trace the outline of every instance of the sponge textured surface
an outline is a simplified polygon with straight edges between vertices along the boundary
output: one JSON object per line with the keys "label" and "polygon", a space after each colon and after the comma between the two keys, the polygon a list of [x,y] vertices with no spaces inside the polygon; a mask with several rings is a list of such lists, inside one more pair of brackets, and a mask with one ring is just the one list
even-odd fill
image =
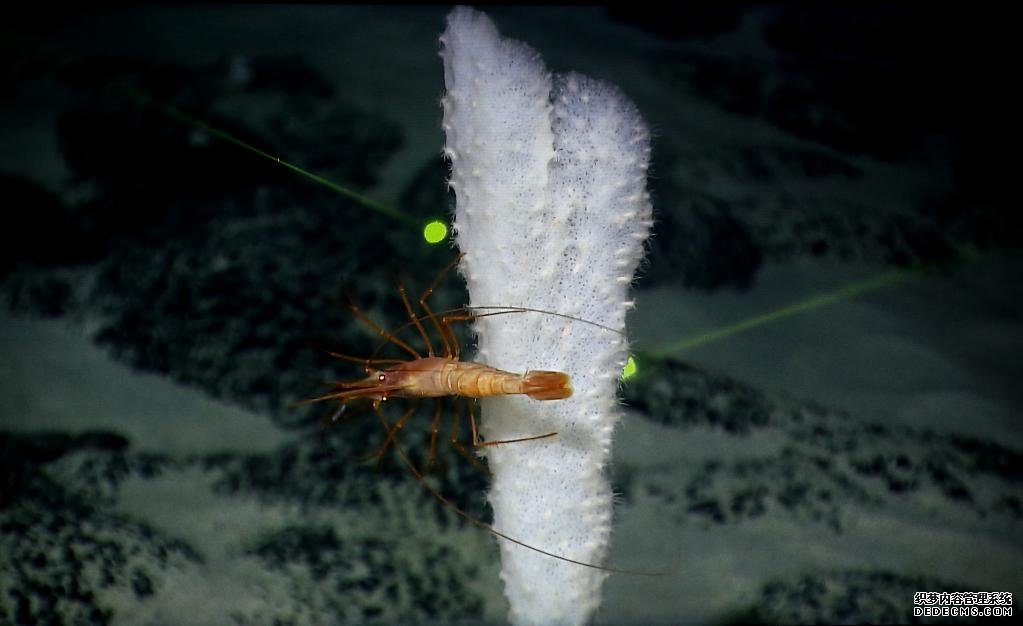
{"label": "sponge textured surface", "polygon": [[[457,8],[449,15],[447,28],[441,39],[447,93],[443,100],[446,153],[453,167],[450,183],[457,195],[455,226],[458,245],[465,254],[460,269],[467,281],[472,306],[528,306],[594,322],[608,328],[543,313],[519,313],[481,318],[476,325],[480,361],[509,371],[556,370],[570,374],[574,396],[546,403],[519,396],[483,401],[482,432],[487,440],[515,439],[557,431],[557,436],[538,441],[494,446],[486,450],[495,479],[489,495],[496,529],[536,547],[574,560],[595,564],[603,563],[610,540],[612,495],[605,473],[614,426],[620,415],[616,399],[618,376],[628,355],[624,329],[628,290],[651,225],[651,209],[646,187],[650,134],[634,105],[613,86],[579,74],[550,75],[538,53],[523,43],[502,38],[488,17],[471,9]],[[545,556],[508,542],[501,542],[503,578],[514,624],[569,624],[586,622],[598,606],[604,572]]]}

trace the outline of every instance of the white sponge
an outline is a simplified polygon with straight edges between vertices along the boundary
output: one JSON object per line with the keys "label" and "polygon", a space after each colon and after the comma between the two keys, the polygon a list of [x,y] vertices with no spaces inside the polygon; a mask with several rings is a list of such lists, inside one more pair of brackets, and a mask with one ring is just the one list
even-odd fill
{"label": "white sponge", "polygon": [[[446,153],[452,164],[451,184],[457,195],[455,226],[458,245],[465,254],[459,269],[466,278],[472,306],[521,306],[557,312],[623,331],[630,284],[651,225],[651,208],[646,186],[650,134],[633,104],[615,87],[576,73],[551,77],[537,52],[521,42],[503,39],[484,13],[456,7],[441,38],[447,93],[443,100]],[[486,448],[494,480],[489,496],[494,512],[494,526],[503,533],[537,547],[577,561],[600,565],[606,557],[611,530],[612,496],[606,473],[613,429],[620,415],[615,393],[628,350],[624,335],[561,317],[529,312],[481,318],[476,324],[479,362],[519,373],[534,369],[568,372],[575,392],[570,399],[542,402],[523,397],[498,398],[482,401],[482,432],[488,440],[516,439],[557,431],[557,437]],[[502,576],[515,624],[576,624],[586,622],[598,606],[604,571],[564,562],[502,540]]]}

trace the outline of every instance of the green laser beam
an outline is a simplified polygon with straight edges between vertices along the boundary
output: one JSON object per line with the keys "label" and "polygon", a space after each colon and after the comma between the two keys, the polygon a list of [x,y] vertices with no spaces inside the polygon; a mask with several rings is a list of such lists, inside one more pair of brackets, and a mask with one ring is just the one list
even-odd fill
{"label": "green laser beam", "polygon": [[143,93],[133,89],[132,95],[144,103],[154,107],[166,116],[199,129],[219,139],[274,162],[296,174],[332,190],[356,202],[360,205],[416,227],[420,226],[419,219],[394,207],[381,203],[337,183],[269,153],[195,117],[190,115],[171,105],[157,100]]}
{"label": "green laser beam", "polygon": [[[231,144],[272,161],[305,178],[326,187],[364,207],[417,227],[421,227],[421,220],[399,209],[379,202],[337,183],[269,153],[195,117],[132,86],[123,86],[124,91],[132,98],[144,105],[152,106],[168,117],[192,126]],[[48,54],[58,59],[60,63],[73,63],[79,60],[76,56],[48,43],[25,37],[16,32],[0,29],[6,39],[20,42],[28,47]]]}
{"label": "green laser beam", "polygon": [[667,344],[655,350],[643,351],[643,354],[649,357],[659,358],[698,347],[711,342],[719,340],[807,311],[853,298],[907,281],[919,273],[919,268],[911,269],[894,270],[873,278],[849,284],[835,290],[804,299],[772,311],[703,333]]}

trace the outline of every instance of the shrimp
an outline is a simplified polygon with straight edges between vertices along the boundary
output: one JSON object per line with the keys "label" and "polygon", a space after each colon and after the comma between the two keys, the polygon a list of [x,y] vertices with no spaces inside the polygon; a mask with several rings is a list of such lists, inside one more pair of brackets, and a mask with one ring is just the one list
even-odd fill
{"label": "shrimp", "polygon": [[[374,412],[380,413],[380,406],[390,398],[411,398],[417,401],[393,425],[389,425],[387,437],[374,456],[381,458],[399,431],[419,408],[419,399],[438,399],[451,396],[472,399],[505,395],[526,395],[535,400],[558,400],[568,398],[573,394],[569,376],[563,372],[535,370],[519,375],[478,363],[461,360],[459,344],[450,326],[452,321],[464,321],[484,316],[527,310],[519,307],[488,313],[474,313],[468,307],[435,313],[429,307],[427,300],[442,280],[463,256],[458,254],[439,274],[418,299],[418,304],[426,313],[425,320],[435,327],[443,342],[444,355],[438,357],[421,318],[416,316],[403,285],[399,280],[396,288],[411,322],[399,329],[415,326],[427,349],[427,355],[423,356],[395,334],[382,328],[349,299],[347,306],[351,313],[388,343],[393,344],[411,356],[411,360],[364,358],[328,351],[330,356],[363,364],[367,377],[354,381],[334,383],[331,392],[299,402],[303,404],[340,399],[342,406],[330,417],[333,422],[342,414],[346,403],[351,400],[370,399]],[[556,432],[509,440],[481,441],[470,404],[468,415],[474,448],[536,440],[554,436]],[[436,401],[430,444],[428,463],[434,458],[442,406]],[[475,465],[480,465],[457,439],[457,414],[450,441],[452,446]],[[385,364],[390,366],[379,370],[373,366]]]}
{"label": "shrimp", "polygon": [[501,395],[524,394],[535,400],[557,400],[571,397],[572,389],[568,375],[562,372],[535,370],[520,375],[493,368],[480,363],[461,361],[451,357],[428,356],[400,363],[384,370],[371,372],[367,378],[349,383],[338,383],[336,392],[317,399],[332,399],[370,398],[382,402],[390,397],[425,398],[456,396],[476,399]]}
{"label": "shrimp", "polygon": [[[335,391],[309,401],[370,399],[375,412],[379,412],[380,404],[393,397],[422,399],[452,396],[476,399],[500,395],[524,394],[535,400],[552,400],[568,398],[572,392],[568,375],[563,372],[534,370],[520,375],[472,362],[465,362],[449,356],[428,356],[398,363],[382,371],[371,370],[366,378],[352,382],[335,384]],[[480,441],[472,410],[468,412],[474,448],[535,440],[555,436],[556,432],[530,437],[486,442]],[[419,408],[416,402],[394,425],[389,427],[387,437],[375,455],[381,459],[398,432]],[[457,433],[453,428],[450,443],[473,464],[479,466],[457,439]],[[436,444],[437,426],[436,419],[432,433],[428,463],[433,461]],[[440,415],[438,402],[435,417]]]}
{"label": "shrimp", "polygon": [[[427,465],[433,462],[441,414],[440,398],[451,396],[472,400],[503,395],[524,395],[536,401],[555,401],[572,397],[571,379],[565,372],[534,370],[521,374],[504,371],[484,364],[461,360],[459,346],[451,327],[452,321],[470,321],[482,317],[512,313],[534,312],[572,319],[604,328],[603,325],[562,314],[524,307],[465,307],[434,313],[426,301],[447,273],[457,264],[462,255],[457,255],[440,273],[418,299],[419,306],[427,314],[422,318],[417,316],[400,280],[397,289],[410,321],[394,332],[387,331],[370,318],[349,299],[347,306],[351,313],[385,341],[383,345],[391,344],[408,354],[411,360],[368,358],[364,358],[328,351],[330,356],[364,365],[367,376],[353,381],[333,383],[329,393],[299,401],[298,405],[336,400],[342,404],[329,418],[330,422],[337,421],[350,401],[366,398],[388,434],[373,456],[379,460],[392,447],[404,465],[429,494],[465,520],[497,537],[549,557],[581,566],[609,572],[659,577],[662,573],[620,569],[578,561],[531,545],[508,535],[463,510],[426,481],[422,470],[418,469],[397,440],[397,434],[417,411],[423,399],[435,399]],[[474,448],[507,444],[518,444],[556,436],[556,432],[508,440],[480,441],[470,402],[468,415]],[[414,403],[391,425],[380,408],[389,398],[410,398]],[[422,355],[395,333],[414,325],[427,350],[427,356]],[[457,429],[459,414],[456,408],[449,443],[473,464],[486,472],[458,439]],[[424,321],[434,326],[443,343],[444,355],[438,356],[424,326]],[[379,365],[389,366],[378,370]]]}

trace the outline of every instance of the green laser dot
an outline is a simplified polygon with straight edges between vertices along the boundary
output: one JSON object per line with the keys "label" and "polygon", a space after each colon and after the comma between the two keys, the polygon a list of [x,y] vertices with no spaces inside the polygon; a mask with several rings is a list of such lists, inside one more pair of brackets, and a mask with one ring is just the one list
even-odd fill
{"label": "green laser dot", "polygon": [[624,367],[621,376],[622,380],[627,380],[632,377],[637,373],[637,366],[635,361],[633,357],[629,355],[627,362]]}
{"label": "green laser dot", "polygon": [[430,222],[424,227],[423,232],[424,239],[431,244],[435,244],[444,240],[447,235],[447,226],[441,221],[435,220]]}

